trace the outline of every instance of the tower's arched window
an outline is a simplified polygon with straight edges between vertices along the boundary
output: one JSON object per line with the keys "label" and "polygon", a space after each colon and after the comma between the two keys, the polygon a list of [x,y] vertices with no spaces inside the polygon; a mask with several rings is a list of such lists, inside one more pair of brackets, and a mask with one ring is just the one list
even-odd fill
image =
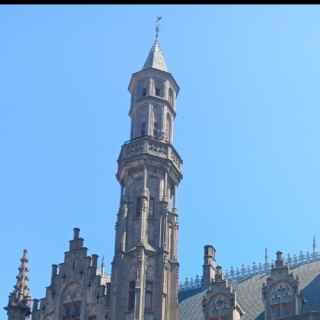
{"label": "tower's arched window", "polygon": [[137,97],[146,96],[147,94],[147,86],[145,81],[141,81],[139,82],[138,83],[136,89],[136,93]]}
{"label": "tower's arched window", "polygon": [[153,136],[156,137],[158,136],[158,122],[155,120],[153,124]]}
{"label": "tower's arched window", "polygon": [[166,121],[166,139],[169,143],[171,139],[171,137],[172,123],[170,114],[168,113],[167,112]]}
{"label": "tower's arched window", "polygon": [[173,92],[172,88],[169,88],[169,101],[172,106],[173,106],[174,101]]}
{"label": "tower's arched window", "polygon": [[152,197],[150,197],[149,202],[149,216],[153,216],[154,214],[154,204],[155,206],[154,202],[154,198]]}
{"label": "tower's arched window", "polygon": [[137,198],[136,212],[136,216],[140,216],[141,215],[142,205],[142,198],[140,197]]}
{"label": "tower's arched window", "polygon": [[63,306],[63,320],[80,320],[81,307],[81,303],[80,301],[77,301],[73,302],[65,303]]}
{"label": "tower's arched window", "polygon": [[155,90],[154,92],[156,96],[162,97],[163,95],[163,82],[159,80],[156,80],[154,83],[154,90]]}
{"label": "tower's arched window", "polygon": [[131,281],[129,282],[128,299],[128,311],[132,311],[134,309],[135,297],[135,281]]}
{"label": "tower's arched window", "polygon": [[152,304],[153,286],[153,282],[151,281],[146,281],[146,287],[145,304],[145,309],[147,312],[151,312],[152,310]]}

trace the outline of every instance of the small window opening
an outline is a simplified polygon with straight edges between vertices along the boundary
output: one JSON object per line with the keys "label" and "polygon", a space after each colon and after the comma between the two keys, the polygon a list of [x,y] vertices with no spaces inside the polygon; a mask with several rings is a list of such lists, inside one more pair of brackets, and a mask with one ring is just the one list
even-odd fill
{"label": "small window opening", "polygon": [[169,89],[169,101],[172,106],[173,104],[173,91],[170,87]]}
{"label": "small window opening", "polygon": [[152,297],[153,285],[152,281],[147,281],[146,284],[146,288],[145,305],[145,310],[148,312],[152,311]]}
{"label": "small window opening", "polygon": [[153,136],[156,137],[158,136],[158,122],[156,121],[154,121],[153,130]]}
{"label": "small window opening", "polygon": [[140,197],[138,198],[137,199],[136,212],[136,216],[140,216],[141,215],[142,205],[142,198]]}
{"label": "small window opening", "polygon": [[134,309],[135,297],[135,281],[131,281],[129,284],[128,302],[128,311],[132,311]]}
{"label": "small window opening", "polygon": [[150,197],[149,202],[149,216],[153,216],[154,214],[154,198],[152,197]]}

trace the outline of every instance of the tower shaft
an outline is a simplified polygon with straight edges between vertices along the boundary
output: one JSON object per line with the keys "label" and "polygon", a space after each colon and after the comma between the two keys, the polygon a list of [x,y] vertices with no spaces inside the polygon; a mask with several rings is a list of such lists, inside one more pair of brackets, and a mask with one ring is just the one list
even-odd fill
{"label": "tower shaft", "polygon": [[179,89],[172,75],[168,73],[157,38],[142,70],[133,74],[129,87],[131,95],[131,105],[129,115],[131,119],[131,131],[130,140],[123,145],[118,160],[118,167],[117,178],[121,187],[120,206],[117,218],[116,227],[115,252],[112,267],[112,285],[111,310],[112,320],[152,320],[178,320],[178,304],[177,300],[178,286],[178,258],[177,253],[178,217],[175,202],[176,189],[182,177],[181,169],[182,160],[172,145],[172,128],[175,115],[175,100]]}

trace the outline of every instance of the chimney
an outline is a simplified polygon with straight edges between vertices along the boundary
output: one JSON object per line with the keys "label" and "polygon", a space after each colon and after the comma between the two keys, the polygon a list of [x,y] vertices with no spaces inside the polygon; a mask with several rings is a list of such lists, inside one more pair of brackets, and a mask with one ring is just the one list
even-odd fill
{"label": "chimney", "polygon": [[84,239],[80,238],[80,229],[78,228],[74,228],[73,231],[73,238],[74,239],[70,240],[70,251],[74,250],[78,250],[82,248],[83,246],[83,240]]}
{"label": "chimney", "polygon": [[277,267],[281,267],[284,266],[283,253],[281,251],[277,251],[276,256],[275,266]]}
{"label": "chimney", "polygon": [[204,288],[208,288],[209,286],[213,281],[215,277],[215,267],[216,269],[215,256],[216,251],[215,248],[211,245],[208,245],[204,246],[204,260],[203,267],[202,284]]}
{"label": "chimney", "polygon": [[92,267],[96,269],[97,267],[98,255],[96,254],[92,254]]}

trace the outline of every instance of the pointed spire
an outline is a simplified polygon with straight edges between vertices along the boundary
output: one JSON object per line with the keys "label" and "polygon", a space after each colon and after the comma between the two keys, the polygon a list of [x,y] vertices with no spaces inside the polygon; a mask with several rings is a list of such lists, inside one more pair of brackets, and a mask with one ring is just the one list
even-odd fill
{"label": "pointed spire", "polygon": [[29,292],[28,283],[28,265],[27,250],[24,248],[22,256],[20,260],[20,265],[18,269],[18,274],[16,277],[17,280],[13,290],[9,296],[9,302],[5,309],[7,310],[9,319],[14,318],[16,313],[22,311],[22,314],[26,315],[26,316],[30,314],[31,297]]}
{"label": "pointed spire", "polygon": [[15,296],[18,301],[21,301],[31,296],[29,295],[28,280],[28,264],[27,251],[28,250],[24,249],[23,254],[20,260],[20,266],[18,269],[19,271],[17,277],[16,276],[17,281],[13,292]]}
{"label": "pointed spire", "polygon": [[143,67],[143,69],[152,68],[157,69],[163,71],[168,71],[167,68],[164,57],[160,48],[159,35],[159,21],[163,18],[161,17],[157,17],[156,21],[155,34],[155,40]]}

